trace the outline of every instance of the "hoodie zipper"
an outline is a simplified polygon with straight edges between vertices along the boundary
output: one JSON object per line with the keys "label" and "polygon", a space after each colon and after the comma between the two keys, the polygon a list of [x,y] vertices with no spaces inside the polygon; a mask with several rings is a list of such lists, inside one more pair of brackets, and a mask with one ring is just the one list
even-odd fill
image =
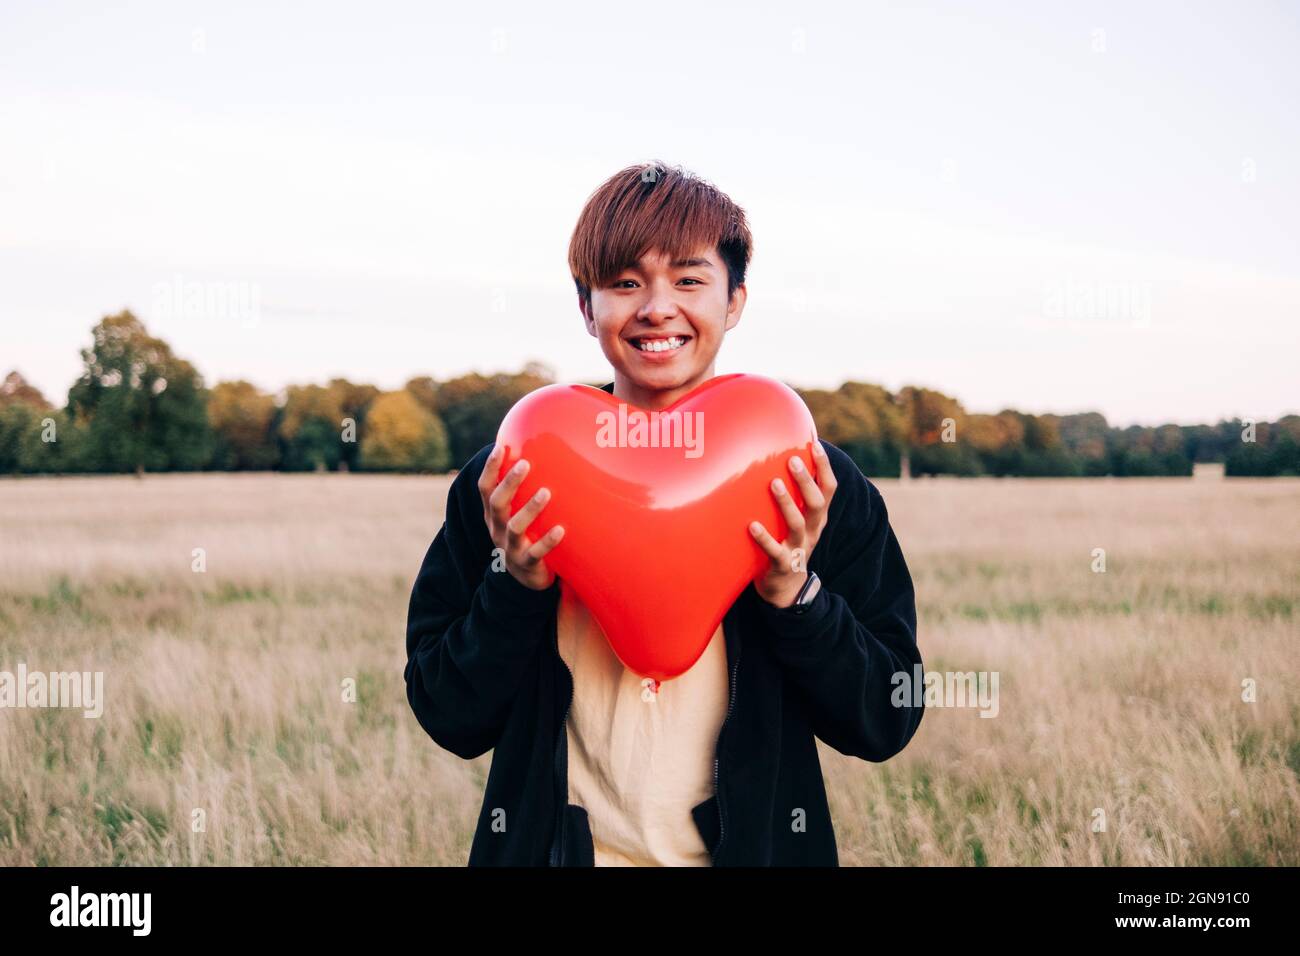
{"label": "hoodie zipper", "polygon": [[[565,820],[567,807],[567,721],[574,694],[574,684],[572,672],[560,653],[558,643],[558,625],[552,627],[556,658],[560,661],[569,677],[570,686],[568,700],[560,724],[553,750],[554,756],[553,764],[558,768],[556,788],[557,800],[557,809],[555,831],[549,861],[549,866],[562,866]],[[563,759],[561,762],[561,746],[563,746]]]}
{"label": "hoodie zipper", "polygon": [[725,812],[720,783],[720,751],[723,734],[734,707],[737,687],[737,677],[741,648],[741,642],[737,641],[736,659],[732,666],[730,682],[729,702],[715,745],[714,775],[715,785],[715,794],[718,806],[720,832],[717,846],[713,853],[715,865],[717,855],[721,850],[725,836]]}

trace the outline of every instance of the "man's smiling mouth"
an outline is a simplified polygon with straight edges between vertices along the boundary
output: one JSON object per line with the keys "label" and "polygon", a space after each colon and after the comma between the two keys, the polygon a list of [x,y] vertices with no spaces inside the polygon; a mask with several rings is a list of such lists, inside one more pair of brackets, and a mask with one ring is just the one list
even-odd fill
{"label": "man's smiling mouth", "polygon": [[674,351],[684,346],[690,339],[690,335],[678,335],[669,337],[661,336],[640,336],[629,340],[632,346],[640,351],[652,353]]}

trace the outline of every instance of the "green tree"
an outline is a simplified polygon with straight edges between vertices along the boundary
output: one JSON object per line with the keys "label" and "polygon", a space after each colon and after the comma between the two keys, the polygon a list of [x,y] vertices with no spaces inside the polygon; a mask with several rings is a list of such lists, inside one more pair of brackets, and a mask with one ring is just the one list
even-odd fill
{"label": "green tree", "polygon": [[207,416],[206,394],[201,376],[190,363],[174,355],[168,344],[150,335],[140,321],[128,310],[105,318],[93,328],[91,348],[81,350],[85,370],[69,392],[68,409],[77,427],[85,429],[85,461],[94,471],[149,471],[201,469],[211,458],[212,435]]}
{"label": "green tree", "polygon": [[900,456],[906,442],[908,430],[905,412],[890,393],[880,386],[857,382],[845,382],[835,391],[817,389],[797,390],[812,414],[820,437],[841,448],[865,475],[877,477],[897,477],[900,472]]}
{"label": "green tree", "polygon": [[343,456],[344,419],[348,417],[343,411],[341,390],[314,385],[289,386],[279,426],[284,469],[292,471],[321,470],[335,470]]}
{"label": "green tree", "polygon": [[29,433],[40,428],[41,413],[39,409],[24,402],[17,401],[10,403],[0,404],[0,474],[10,474],[25,471],[23,456],[24,444]]}
{"label": "green tree", "polygon": [[536,369],[515,374],[496,374],[489,376],[473,373],[442,383],[437,390],[437,412],[445,423],[449,437],[452,462],[457,465],[465,462],[484,445],[494,441],[502,419],[516,401],[536,389],[551,383]]}
{"label": "green tree", "polygon": [[41,409],[23,401],[0,406],[0,473],[55,474],[83,471],[84,435],[63,409]]}
{"label": "green tree", "polygon": [[335,378],[330,381],[327,388],[336,395],[344,423],[350,420],[353,424],[350,430],[346,424],[340,429],[340,467],[346,470],[354,470],[359,467],[360,443],[363,439],[368,408],[381,392],[376,386],[368,384],[356,384],[342,378]]}
{"label": "green tree", "polygon": [[31,450],[27,447],[31,434],[40,432],[47,417],[46,412],[51,406],[38,389],[30,385],[17,370],[10,372],[0,384],[0,474],[13,473],[30,470],[26,467],[25,456]]}

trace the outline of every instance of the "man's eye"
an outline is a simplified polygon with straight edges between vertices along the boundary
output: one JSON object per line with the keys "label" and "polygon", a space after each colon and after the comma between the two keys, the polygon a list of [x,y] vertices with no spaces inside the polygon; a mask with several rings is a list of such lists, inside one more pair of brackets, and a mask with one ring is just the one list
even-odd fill
{"label": "man's eye", "polygon": [[692,282],[698,284],[703,284],[697,279],[688,277],[681,280],[681,281],[686,282]]}
{"label": "man's eye", "polygon": [[635,284],[635,280],[627,279],[625,280],[617,280],[613,283],[613,287],[617,288],[621,287],[625,283]]}

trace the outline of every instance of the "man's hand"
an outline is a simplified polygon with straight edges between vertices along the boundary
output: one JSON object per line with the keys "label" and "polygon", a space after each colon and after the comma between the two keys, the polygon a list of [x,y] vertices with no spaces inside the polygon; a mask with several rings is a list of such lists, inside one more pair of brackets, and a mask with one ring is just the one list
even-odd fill
{"label": "man's hand", "polygon": [[806,506],[806,514],[801,513],[780,478],[774,480],[772,490],[789,528],[789,533],[785,543],[777,542],[759,521],[750,524],[751,533],[771,559],[771,564],[764,576],[754,584],[760,597],[774,606],[784,608],[791,605],[807,577],[807,562],[827,522],[829,504],[838,484],[824,449],[816,439],[811,445],[818,476],[816,483],[797,456],[789,460],[790,471],[799,487]]}
{"label": "man's hand", "polygon": [[492,542],[504,553],[507,570],[522,584],[535,590],[545,590],[553,584],[554,576],[543,559],[563,537],[564,528],[557,524],[537,542],[531,544],[524,533],[550,498],[549,489],[543,487],[512,517],[508,509],[516,491],[528,469],[529,463],[522,458],[498,484],[496,478],[500,466],[502,447],[497,443],[486,461],[478,485],[484,505],[484,516]]}

